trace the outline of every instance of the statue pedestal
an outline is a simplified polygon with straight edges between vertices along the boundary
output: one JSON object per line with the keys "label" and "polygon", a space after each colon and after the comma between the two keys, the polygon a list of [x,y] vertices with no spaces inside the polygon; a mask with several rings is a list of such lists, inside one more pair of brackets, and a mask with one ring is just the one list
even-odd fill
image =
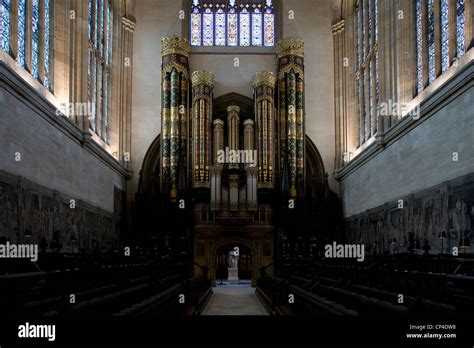
{"label": "statue pedestal", "polygon": [[233,283],[237,283],[239,282],[238,273],[238,269],[228,268],[228,282]]}

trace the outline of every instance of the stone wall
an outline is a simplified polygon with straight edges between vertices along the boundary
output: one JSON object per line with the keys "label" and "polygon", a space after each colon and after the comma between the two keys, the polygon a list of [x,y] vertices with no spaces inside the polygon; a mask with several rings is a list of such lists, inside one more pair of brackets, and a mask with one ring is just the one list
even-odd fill
{"label": "stone wall", "polygon": [[[123,213],[123,194],[126,190],[127,171],[109,154],[95,142],[83,142],[83,134],[79,127],[62,115],[57,115],[55,106],[2,61],[0,61],[0,237],[7,237],[11,242],[18,243],[30,242],[39,243],[43,237],[49,245],[55,235],[62,243],[64,251],[72,251],[71,237],[77,241],[75,245],[75,249],[110,248],[118,242],[119,228]],[[71,210],[71,200],[76,206]]]}
{"label": "stone wall", "polygon": [[81,200],[112,213],[114,208],[113,194],[115,186],[125,192],[127,172],[116,160],[94,141],[83,143],[83,136],[81,130],[66,117],[56,115],[56,108],[51,104],[25,81],[0,61],[0,169],[12,174],[20,176],[38,184],[60,192],[72,199]]}
{"label": "stone wall", "polygon": [[343,202],[344,216],[347,218],[408,195],[463,176],[474,172],[474,110],[472,105],[474,98],[474,65],[472,61],[421,102],[420,117],[417,121],[407,116],[385,134],[383,144],[375,143],[346,166],[338,174],[341,181],[341,197]]}

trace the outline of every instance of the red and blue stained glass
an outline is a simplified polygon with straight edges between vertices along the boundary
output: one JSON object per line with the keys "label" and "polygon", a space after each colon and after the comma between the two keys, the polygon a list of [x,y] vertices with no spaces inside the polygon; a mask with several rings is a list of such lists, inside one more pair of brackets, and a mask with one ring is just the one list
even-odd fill
{"label": "red and blue stained glass", "polygon": [[206,46],[213,46],[214,44],[214,14],[209,7],[208,9],[206,9],[203,15],[203,45]]}
{"label": "red and blue stained glass", "polygon": [[274,34],[274,14],[272,13],[265,13],[264,16],[264,45],[267,46],[274,46],[275,41]]}
{"label": "red and blue stained glass", "polygon": [[201,27],[202,23],[201,14],[197,8],[196,7],[191,14],[191,45],[196,46],[200,46],[201,44]]}
{"label": "red and blue stained glass", "polygon": [[227,17],[227,45],[230,46],[237,46],[238,44],[238,38],[237,34],[238,28],[238,19],[237,14],[233,8],[228,14]]}
{"label": "red and blue stained glass", "polygon": [[260,10],[259,9],[255,9],[254,13],[252,15],[252,45],[255,46],[261,46],[262,44],[262,14]]}
{"label": "red and blue stained glass", "polygon": [[211,0],[193,0],[191,9],[190,20],[190,35],[191,46],[274,46],[275,42],[274,31],[275,33],[275,22],[273,4],[272,0],[243,0],[237,3],[236,0],[219,1]]}
{"label": "red and blue stained glass", "polygon": [[223,10],[220,9],[216,12],[215,17],[215,45],[218,46],[225,46],[226,42],[226,16]]}
{"label": "red and blue stained glass", "polygon": [[250,46],[250,13],[246,10],[248,9],[244,9],[240,14],[240,46]]}

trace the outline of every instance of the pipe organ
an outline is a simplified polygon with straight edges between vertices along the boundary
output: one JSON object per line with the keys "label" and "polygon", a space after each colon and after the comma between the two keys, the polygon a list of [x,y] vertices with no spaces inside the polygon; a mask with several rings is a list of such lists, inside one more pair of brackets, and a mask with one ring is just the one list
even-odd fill
{"label": "pipe organ", "polygon": [[162,99],[161,122],[161,188],[162,192],[170,197],[172,201],[176,200],[177,196],[182,193],[186,188],[187,156],[187,142],[188,132],[187,128],[189,111],[188,101],[189,77],[189,42],[185,39],[176,37],[162,38]]}
{"label": "pipe organ", "polygon": [[277,45],[278,73],[279,126],[280,130],[280,175],[282,179],[282,184],[283,190],[288,191],[291,199],[304,196],[305,181],[304,174],[305,148],[305,125],[304,102],[304,42],[298,39],[290,38],[280,40]]}
{"label": "pipe organ", "polygon": [[[161,183],[162,191],[173,200],[186,188],[186,178],[190,177],[192,189],[199,189],[206,201],[200,202],[209,205],[211,211],[218,215],[229,216],[251,214],[259,210],[258,197],[260,191],[270,192],[276,189],[283,190],[292,200],[305,195],[305,124],[304,101],[304,42],[294,38],[280,40],[277,45],[277,75],[270,72],[257,72],[252,79],[253,95],[253,110],[249,111],[250,104],[246,104],[245,113],[239,103],[227,104],[217,115],[213,109],[214,75],[207,71],[195,71],[189,79],[189,42],[185,39],[173,37],[162,39],[162,106]],[[190,108],[188,104],[190,86],[192,93],[192,116],[189,121]],[[187,163],[192,169],[188,175]],[[281,182],[276,185],[277,177]]]}

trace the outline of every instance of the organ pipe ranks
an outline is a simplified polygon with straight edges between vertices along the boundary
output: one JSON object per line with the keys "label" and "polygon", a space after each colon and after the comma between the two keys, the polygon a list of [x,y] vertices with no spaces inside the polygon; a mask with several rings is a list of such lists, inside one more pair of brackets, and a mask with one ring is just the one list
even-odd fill
{"label": "organ pipe ranks", "polygon": [[273,172],[274,165],[273,161],[274,117],[274,109],[275,75],[270,72],[260,72],[254,75],[252,83],[254,90],[255,110],[258,156],[258,188],[273,188],[273,183],[274,179]]}
{"label": "organ pipe ranks", "polygon": [[188,103],[189,97],[189,61],[190,45],[187,39],[176,37],[168,37],[162,39],[162,118],[161,130],[162,134],[161,138],[162,144],[161,178],[162,192],[169,195],[172,200],[176,200],[177,195],[183,191],[186,187],[187,139],[188,130],[187,125],[189,114],[189,107]]}
{"label": "organ pipe ranks", "polygon": [[193,108],[193,167],[194,171],[193,178],[193,187],[198,188],[202,187],[209,188],[210,160],[210,136],[212,109],[212,104],[214,81],[214,77],[212,73],[205,71],[196,71],[192,74]]}
{"label": "organ pipe ranks", "polygon": [[[228,133],[228,143],[230,151],[238,151],[240,148],[240,141],[239,143],[240,136],[239,132],[240,126],[240,107],[236,106],[229,106],[227,109],[228,117],[227,115]],[[230,163],[228,168],[239,168],[239,163]]]}
{"label": "organ pipe ranks", "polygon": [[278,91],[279,107],[280,129],[280,168],[282,180],[282,186],[283,190],[288,191],[290,198],[294,199],[304,195],[305,124],[304,103],[304,41],[293,38],[281,39],[277,44],[278,74]]}

